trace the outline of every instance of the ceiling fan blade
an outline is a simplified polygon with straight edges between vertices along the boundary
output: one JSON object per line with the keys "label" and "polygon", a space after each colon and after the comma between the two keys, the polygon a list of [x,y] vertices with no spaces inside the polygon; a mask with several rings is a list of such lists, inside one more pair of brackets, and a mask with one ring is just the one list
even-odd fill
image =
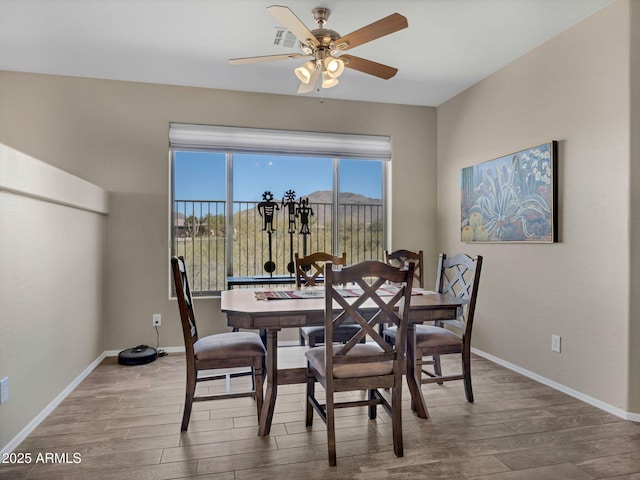
{"label": "ceiling fan blade", "polygon": [[281,24],[289,30],[303,43],[313,45],[314,47],[319,45],[319,41],[300,19],[286,6],[273,5],[266,8],[270,14],[276,18]]}
{"label": "ceiling fan blade", "polygon": [[281,60],[288,59],[297,58],[305,56],[305,55],[294,53],[290,54],[285,54],[262,56],[252,57],[234,58],[229,60],[229,63],[235,65],[255,63],[269,61]]}
{"label": "ceiling fan blade", "polygon": [[297,92],[299,94],[309,93],[314,90],[318,82],[322,68],[316,68],[310,78],[309,82],[305,84],[302,81]]}
{"label": "ceiling fan blade", "polygon": [[338,57],[343,60],[345,64],[345,67],[360,71],[386,80],[392,78],[397,73],[398,69],[396,68],[354,56],[345,54]]}
{"label": "ceiling fan blade", "polygon": [[376,39],[387,35],[408,27],[408,22],[405,16],[398,13],[394,13],[390,15],[357,30],[338,39],[334,42],[337,50],[347,50]]}

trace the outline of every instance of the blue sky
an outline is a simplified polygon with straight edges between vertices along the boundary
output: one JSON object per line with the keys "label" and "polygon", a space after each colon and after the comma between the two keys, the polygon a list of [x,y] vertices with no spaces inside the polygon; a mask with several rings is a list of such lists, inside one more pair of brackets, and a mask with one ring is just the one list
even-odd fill
{"label": "blue sky", "polygon": [[[287,156],[234,154],[234,196],[237,201],[261,201],[264,191],[271,191],[276,200],[281,200],[287,190],[294,190],[297,198],[319,190],[332,190],[332,158],[291,157]],[[176,152],[174,166],[175,200],[224,200],[225,183],[225,155],[217,153],[195,152]],[[382,173],[381,162],[374,161],[342,160],[340,170],[341,191],[361,194],[373,198],[381,198]]]}

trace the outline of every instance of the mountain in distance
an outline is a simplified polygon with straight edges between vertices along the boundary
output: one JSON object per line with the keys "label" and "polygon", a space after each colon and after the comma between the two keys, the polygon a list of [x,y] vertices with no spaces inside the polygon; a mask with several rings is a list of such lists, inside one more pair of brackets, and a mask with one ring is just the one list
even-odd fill
{"label": "mountain in distance", "polygon": [[[344,204],[356,204],[379,205],[383,204],[381,199],[375,199],[359,194],[345,192],[339,194],[339,203]],[[310,203],[332,203],[333,199],[333,192],[328,190],[323,190],[321,191],[316,191],[308,195],[302,195],[301,198],[308,198]]]}
{"label": "mountain in distance", "polygon": [[[382,199],[373,199],[360,194],[347,192],[339,194],[340,215],[344,217],[350,218],[349,223],[355,223],[362,222],[369,223],[377,219],[381,219],[382,213],[381,209],[382,203]],[[316,191],[307,196],[303,195],[300,197],[309,199],[309,204],[314,210],[315,222],[319,225],[331,222],[333,212],[331,206],[333,195],[333,191]],[[347,220],[343,218],[342,222]]]}

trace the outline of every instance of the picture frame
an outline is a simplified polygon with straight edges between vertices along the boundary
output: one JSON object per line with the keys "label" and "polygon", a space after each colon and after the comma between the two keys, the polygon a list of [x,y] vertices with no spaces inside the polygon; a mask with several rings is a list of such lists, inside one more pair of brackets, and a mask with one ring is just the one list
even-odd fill
{"label": "picture frame", "polygon": [[461,241],[467,243],[557,243],[557,141],[550,142],[516,152],[469,167],[461,168]]}

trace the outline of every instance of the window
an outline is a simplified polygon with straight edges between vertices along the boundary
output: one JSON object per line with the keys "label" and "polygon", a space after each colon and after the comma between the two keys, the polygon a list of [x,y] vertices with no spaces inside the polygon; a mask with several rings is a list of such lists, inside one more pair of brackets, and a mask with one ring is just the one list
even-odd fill
{"label": "window", "polygon": [[185,256],[193,295],[213,294],[225,288],[227,276],[289,275],[293,270],[293,253],[305,254],[320,250],[340,254],[346,251],[348,262],[383,258],[385,225],[385,205],[384,185],[390,147],[388,137],[319,134],[172,124],[170,133],[172,166],[172,254]]}

